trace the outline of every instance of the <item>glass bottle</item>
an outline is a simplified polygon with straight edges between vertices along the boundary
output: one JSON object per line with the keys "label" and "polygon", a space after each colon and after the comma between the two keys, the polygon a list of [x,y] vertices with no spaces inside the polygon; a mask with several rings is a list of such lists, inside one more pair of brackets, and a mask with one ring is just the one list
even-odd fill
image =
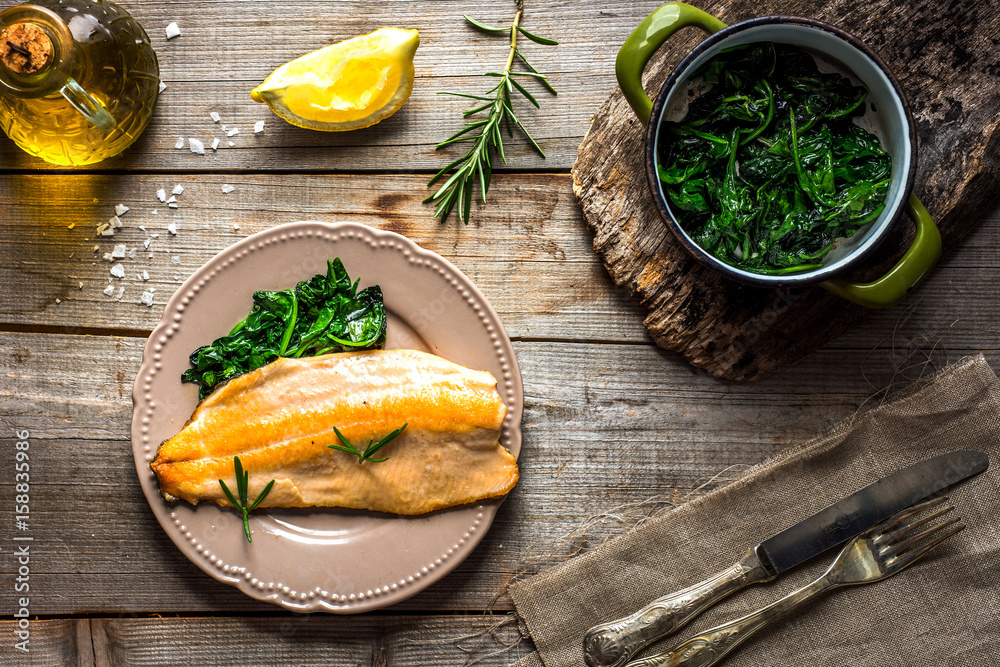
{"label": "glass bottle", "polygon": [[135,141],[149,123],[159,92],[159,65],[145,30],[126,11],[114,3],[101,0],[37,0],[33,3],[14,6],[0,13],[0,127],[22,150],[58,165],[82,165],[94,163],[118,154]]}

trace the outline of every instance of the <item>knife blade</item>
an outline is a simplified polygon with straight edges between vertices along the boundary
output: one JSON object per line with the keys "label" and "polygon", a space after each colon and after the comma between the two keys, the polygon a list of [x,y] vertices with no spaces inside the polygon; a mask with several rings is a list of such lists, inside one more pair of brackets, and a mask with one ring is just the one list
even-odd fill
{"label": "knife blade", "polygon": [[759,543],[739,563],[693,586],[657,599],[631,615],[593,627],[585,634],[583,645],[585,662],[590,667],[618,667],[651,642],[675,631],[713,604],[748,585],[769,581],[791,568],[861,533],[920,500],[960,481],[987,469],[990,461],[985,453],[972,450],[957,450],[928,459],[897,471],[859,490]]}

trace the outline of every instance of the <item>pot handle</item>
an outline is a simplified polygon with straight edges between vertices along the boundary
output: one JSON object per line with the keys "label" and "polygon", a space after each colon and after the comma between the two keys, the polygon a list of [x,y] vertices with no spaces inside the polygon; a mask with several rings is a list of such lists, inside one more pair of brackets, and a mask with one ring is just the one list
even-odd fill
{"label": "pot handle", "polygon": [[937,262],[941,252],[941,239],[939,231],[930,214],[917,197],[911,194],[907,201],[906,210],[916,223],[916,235],[910,247],[891,270],[879,279],[869,283],[854,283],[843,280],[830,280],[819,283],[822,287],[843,298],[866,307],[879,309],[892,307],[901,300],[924,279]]}
{"label": "pot handle", "polygon": [[652,109],[652,102],[644,90],[641,79],[644,68],[655,51],[673,34],[682,27],[697,26],[710,35],[726,27],[725,23],[699,9],[681,2],[670,2],[653,11],[632,33],[619,50],[616,61],[616,77],[626,99],[641,122],[647,125]]}

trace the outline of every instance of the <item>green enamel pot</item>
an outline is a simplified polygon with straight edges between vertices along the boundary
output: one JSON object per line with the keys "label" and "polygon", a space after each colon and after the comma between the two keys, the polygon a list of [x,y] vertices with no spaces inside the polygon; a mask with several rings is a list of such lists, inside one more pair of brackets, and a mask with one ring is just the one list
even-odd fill
{"label": "green enamel pot", "polygon": [[[911,112],[896,78],[875,53],[859,39],[833,25],[804,17],[774,16],[751,19],[729,26],[703,11],[683,3],[669,3],[656,10],[639,25],[620,49],[616,64],[616,76],[626,99],[637,116],[646,126],[646,157],[647,177],[656,206],[672,234],[702,264],[744,284],[775,288],[816,284],[848,300],[874,309],[894,306],[925,278],[940,257],[941,238],[933,219],[912,192],[916,168],[917,143]],[[850,237],[837,242],[818,268],[792,274],[768,275],[754,273],[729,265],[695,243],[676,219],[657,173],[661,120],[668,113],[673,121],[678,109],[685,109],[695,83],[693,74],[725,48],[759,42],[783,43],[799,47],[827,65],[865,86],[869,92],[862,124],[875,134],[892,159],[891,183],[882,215]],[[654,99],[649,98],[641,83],[641,74],[652,54],[681,27],[696,26],[709,35],[691,50],[672,71]],[[854,282],[843,278],[849,271],[874,261],[874,252],[905,213],[915,222],[917,234],[908,250],[885,275],[869,283]]]}

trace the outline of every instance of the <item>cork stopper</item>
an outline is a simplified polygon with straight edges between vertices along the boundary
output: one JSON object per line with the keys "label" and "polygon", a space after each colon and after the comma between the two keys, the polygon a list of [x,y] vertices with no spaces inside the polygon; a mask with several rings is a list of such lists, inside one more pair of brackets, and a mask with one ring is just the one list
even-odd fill
{"label": "cork stopper", "polygon": [[0,32],[0,62],[10,70],[21,75],[30,75],[35,74],[44,68],[51,61],[54,49],[52,41],[43,29],[32,23],[21,22],[10,25]]}

